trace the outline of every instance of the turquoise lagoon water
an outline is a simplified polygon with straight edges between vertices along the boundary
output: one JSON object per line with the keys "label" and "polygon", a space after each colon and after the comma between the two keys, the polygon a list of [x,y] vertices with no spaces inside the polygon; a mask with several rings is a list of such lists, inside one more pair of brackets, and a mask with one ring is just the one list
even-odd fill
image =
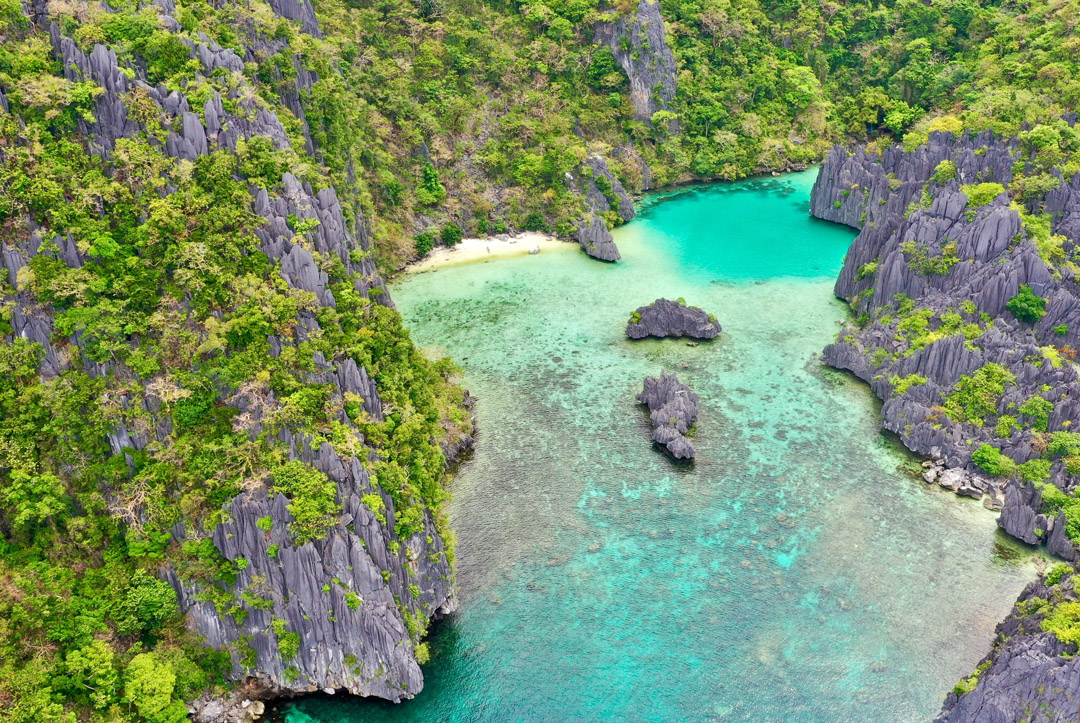
{"label": "turquoise lagoon water", "polygon": [[[463,366],[467,386],[478,398],[479,440],[454,481],[451,517],[458,536],[459,612],[433,627],[425,690],[400,706],[340,697],[303,699],[278,712],[289,723],[480,721],[927,721],[936,713],[946,692],[989,650],[994,628],[1033,573],[1030,554],[996,534],[993,513],[918,481],[918,463],[879,431],[878,406],[865,384],[822,366],[818,359],[846,312],[830,291],[853,231],[809,218],[806,208],[814,171],[772,179],[694,188],[648,198],[638,219],[615,232],[624,259],[615,266],[594,262],[572,246],[546,254],[447,268],[406,278],[391,290],[419,344],[447,351]],[[652,448],[646,417],[634,400],[644,376],[672,369],[701,396],[696,465],[676,466]],[[660,296],[679,297],[716,314],[725,331],[715,342],[693,347],[675,340],[629,343],[622,334],[629,311]]]}

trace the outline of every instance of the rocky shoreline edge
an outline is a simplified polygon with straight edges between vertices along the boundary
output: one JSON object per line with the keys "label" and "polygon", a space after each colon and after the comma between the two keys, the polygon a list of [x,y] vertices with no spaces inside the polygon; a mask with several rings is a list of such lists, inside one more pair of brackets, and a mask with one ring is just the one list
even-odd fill
{"label": "rocky shoreline edge", "polygon": [[[812,192],[811,215],[859,229],[835,286],[835,294],[849,303],[854,316],[822,354],[826,364],[859,376],[883,401],[882,422],[909,450],[926,459],[923,478],[1000,510],[998,524],[1005,532],[1064,560],[1023,592],[1008,619],[998,626],[991,653],[946,698],[937,723],[994,723],[1072,720],[1080,690],[1080,608],[1072,581],[1079,534],[1080,436],[1070,429],[1080,418],[1080,379],[1074,349],[1080,341],[1080,288],[1075,277],[1080,231],[1080,177],[1043,165],[1023,138],[934,132],[914,151],[895,145],[878,154],[835,147],[824,164]],[[1040,177],[1047,191],[1025,192],[1025,178]]]}

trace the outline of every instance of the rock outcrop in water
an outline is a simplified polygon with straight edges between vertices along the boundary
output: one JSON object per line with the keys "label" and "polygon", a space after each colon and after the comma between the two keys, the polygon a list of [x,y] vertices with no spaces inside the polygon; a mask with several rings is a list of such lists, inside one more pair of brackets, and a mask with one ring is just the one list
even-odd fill
{"label": "rock outcrop in water", "polygon": [[644,389],[637,397],[638,401],[646,405],[650,412],[650,422],[654,428],[652,440],[662,446],[677,460],[686,460],[693,459],[696,453],[691,441],[685,436],[697,419],[697,405],[699,398],[686,385],[681,383],[675,373],[669,374],[662,372],[659,377],[646,377],[644,381]]}
{"label": "rock outcrop in water", "polygon": [[605,261],[618,261],[621,257],[608,228],[608,218],[614,223],[625,223],[635,216],[634,205],[622,184],[610,170],[605,160],[596,154],[586,159],[576,179],[576,189],[583,197],[588,210],[586,216],[579,223],[575,238],[589,256]]}
{"label": "rock outcrop in water", "polygon": [[[946,133],[931,133],[928,142],[910,153],[895,145],[880,156],[833,148],[811,193],[811,214],[862,229],[848,252],[835,289],[858,316],[824,352],[826,362],[863,378],[883,401],[883,423],[911,450],[934,460],[924,478],[975,498],[987,494],[986,506],[1003,509],[997,523],[1009,534],[1070,561],[1077,559],[1076,542],[1068,533],[1080,479],[1080,436],[1070,431],[1080,418],[1080,379],[1075,362],[1080,334],[1080,290],[1073,261],[1080,251],[1080,174],[1066,179],[1056,168],[1050,171],[1058,186],[1015,205],[1005,191],[1017,173],[1037,172],[1017,141],[985,133],[958,138]],[[1055,720],[1074,715],[1077,669],[1060,655],[1075,650],[1040,628],[1026,601],[1045,596],[1037,584],[1026,591],[1012,617],[998,629],[1002,636],[971,693],[950,696],[941,719],[949,722]]]}
{"label": "rock outcrop in water", "polygon": [[711,315],[698,308],[688,306],[680,300],[674,301],[661,298],[651,304],[638,308],[632,315],[625,332],[627,337],[637,340],[649,337],[663,338],[668,337],[685,337],[702,340],[710,340],[716,338],[721,331],[721,327]]}

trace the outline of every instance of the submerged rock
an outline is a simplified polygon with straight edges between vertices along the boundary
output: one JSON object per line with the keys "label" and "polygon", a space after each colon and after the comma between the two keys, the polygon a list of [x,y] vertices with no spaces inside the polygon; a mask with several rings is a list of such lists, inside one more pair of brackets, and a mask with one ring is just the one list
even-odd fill
{"label": "submerged rock", "polygon": [[691,441],[685,436],[697,419],[697,405],[699,398],[685,385],[680,382],[676,374],[667,374],[662,372],[660,377],[645,377],[643,392],[637,396],[638,401],[646,405],[650,411],[650,421],[654,429],[652,437],[655,442],[663,446],[677,460],[693,459],[696,453]]}
{"label": "submerged rock", "polygon": [[686,306],[682,301],[672,301],[661,298],[647,306],[640,307],[634,312],[626,329],[626,335],[632,339],[643,339],[649,337],[685,337],[707,340],[716,338],[721,331],[721,327],[711,315],[698,308]]}

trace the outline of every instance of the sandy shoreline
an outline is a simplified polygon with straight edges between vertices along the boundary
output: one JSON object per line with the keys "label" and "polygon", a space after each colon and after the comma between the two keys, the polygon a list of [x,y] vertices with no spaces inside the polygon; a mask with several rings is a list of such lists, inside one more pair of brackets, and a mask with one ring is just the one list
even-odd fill
{"label": "sandy shoreline", "polygon": [[455,266],[486,261],[491,259],[512,257],[529,255],[531,249],[539,249],[537,254],[581,248],[577,243],[564,241],[547,234],[538,232],[524,232],[516,237],[467,238],[454,247],[438,246],[423,258],[406,266],[405,273],[417,273],[449,266]]}

